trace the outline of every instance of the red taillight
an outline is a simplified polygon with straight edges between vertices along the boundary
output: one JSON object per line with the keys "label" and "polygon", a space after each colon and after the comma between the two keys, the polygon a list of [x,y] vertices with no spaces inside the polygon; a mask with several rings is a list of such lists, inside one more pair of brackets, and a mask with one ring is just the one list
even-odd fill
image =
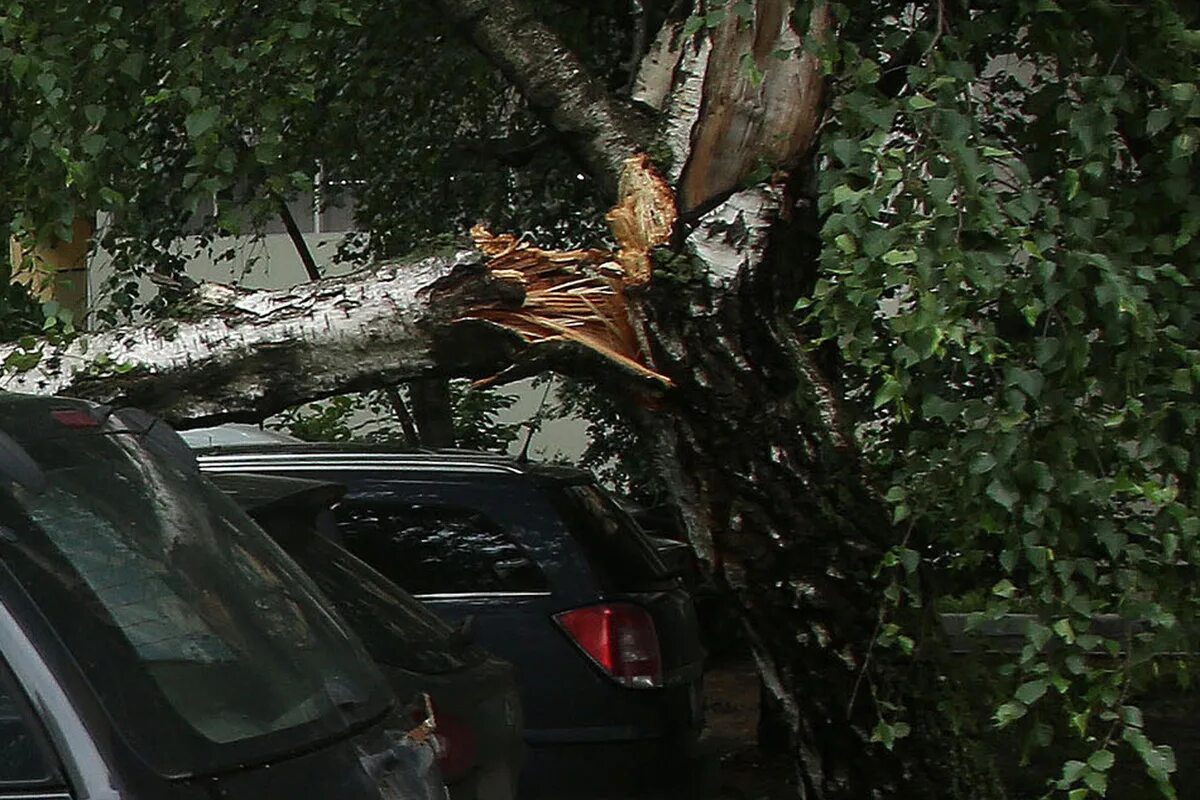
{"label": "red taillight", "polygon": [[99,426],[99,421],[89,412],[85,410],[75,409],[60,409],[50,411],[51,416],[60,424],[66,427],[73,428],[94,428]]}
{"label": "red taillight", "polygon": [[611,603],[580,608],[555,615],[557,622],[592,660],[621,685],[634,688],[649,688],[662,686],[662,663],[657,633],[652,617],[644,608],[628,603]]}

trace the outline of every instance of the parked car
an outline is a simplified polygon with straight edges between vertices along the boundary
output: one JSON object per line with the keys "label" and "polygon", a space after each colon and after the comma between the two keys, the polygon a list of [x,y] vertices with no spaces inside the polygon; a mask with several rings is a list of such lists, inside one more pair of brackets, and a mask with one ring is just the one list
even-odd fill
{"label": "parked car", "polygon": [[396,715],[391,691],[363,648],[309,578],[227,497],[199,474],[185,444],[167,427],[147,415],[68,400],[0,394],[0,753],[0,795],[7,797],[183,800],[321,797],[342,800],[431,800],[444,795],[427,732]]}
{"label": "parked car", "polygon": [[524,752],[522,711],[512,666],[493,657],[471,642],[470,630],[454,629],[403,590],[340,546],[332,509],[346,491],[342,485],[302,479],[239,473],[213,474],[215,484],[232,497],[307,572],[359,636],[400,699],[430,695],[435,710],[440,747],[439,764],[453,800],[514,800]]}
{"label": "parked car", "polygon": [[201,449],[198,461],[210,473],[255,472],[331,480],[350,488],[336,514],[346,548],[425,602],[454,625],[473,618],[478,643],[515,665],[525,712],[529,756],[521,784],[523,796],[622,796],[678,784],[688,768],[702,724],[702,651],[692,600],[676,576],[671,575],[637,526],[584,472],[557,466],[522,464],[500,457],[456,451],[408,452],[384,446],[285,444]]}

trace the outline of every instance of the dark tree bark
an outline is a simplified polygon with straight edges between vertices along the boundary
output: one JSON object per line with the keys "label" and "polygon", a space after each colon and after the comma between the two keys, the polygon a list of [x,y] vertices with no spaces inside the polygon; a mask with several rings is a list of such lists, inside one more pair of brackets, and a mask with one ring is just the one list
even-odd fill
{"label": "dark tree bark", "polygon": [[404,435],[406,444],[411,447],[420,447],[421,439],[411,414],[397,386],[387,386],[384,390],[387,399],[392,408],[393,412],[400,424]]}
{"label": "dark tree bark", "polygon": [[423,446],[430,448],[450,448],[456,445],[452,409],[452,402],[448,380],[443,377],[419,378],[408,383],[412,407],[413,417]]}
{"label": "dark tree bark", "polygon": [[881,598],[873,572],[895,536],[880,499],[866,481],[853,442],[841,421],[831,385],[819,372],[790,318],[797,282],[777,279],[779,266],[812,263],[814,241],[797,221],[775,218],[761,230],[763,253],[757,264],[718,289],[701,279],[654,289],[644,302],[657,365],[676,383],[664,409],[639,416],[663,457],[669,484],[678,498],[698,551],[720,566],[723,579],[735,593],[744,612],[760,673],[789,727],[804,798],[899,797],[901,768],[892,755],[868,742],[879,713],[866,695],[849,702],[864,664]]}
{"label": "dark tree bark", "polygon": [[632,105],[610,94],[600,81],[588,73],[577,57],[523,0],[429,0],[462,26],[464,34],[522,92],[529,104],[557,132],[607,193],[614,196],[624,159],[647,144],[651,128],[650,120],[637,114]]}

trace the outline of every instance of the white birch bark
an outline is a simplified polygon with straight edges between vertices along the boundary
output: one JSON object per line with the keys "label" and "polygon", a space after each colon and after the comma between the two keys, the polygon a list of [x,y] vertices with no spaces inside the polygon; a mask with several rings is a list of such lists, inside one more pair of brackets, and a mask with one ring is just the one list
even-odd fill
{"label": "white birch bark", "polygon": [[[83,335],[59,347],[43,341],[37,346],[42,357],[34,368],[21,372],[9,370],[0,381],[3,390],[24,393],[74,395],[102,401],[134,403],[174,421],[259,418],[290,405],[357,387],[384,385],[427,374],[456,374],[484,369],[482,347],[441,348],[438,344],[449,334],[461,290],[470,285],[486,289],[480,254],[467,250],[454,255],[386,266],[342,278],[280,290],[246,291],[216,284],[203,284],[191,317]],[[21,351],[18,344],[0,349],[0,363]]]}

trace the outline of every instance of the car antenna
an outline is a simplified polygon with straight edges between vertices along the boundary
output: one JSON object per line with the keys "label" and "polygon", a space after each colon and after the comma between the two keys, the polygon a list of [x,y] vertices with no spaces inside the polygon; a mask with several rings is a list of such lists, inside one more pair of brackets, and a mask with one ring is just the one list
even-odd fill
{"label": "car antenna", "polygon": [[523,464],[528,463],[528,455],[532,439],[535,433],[540,429],[541,421],[541,417],[554,381],[553,375],[547,381],[547,385],[537,409],[531,419],[525,441],[519,454],[516,459],[518,463]]}

